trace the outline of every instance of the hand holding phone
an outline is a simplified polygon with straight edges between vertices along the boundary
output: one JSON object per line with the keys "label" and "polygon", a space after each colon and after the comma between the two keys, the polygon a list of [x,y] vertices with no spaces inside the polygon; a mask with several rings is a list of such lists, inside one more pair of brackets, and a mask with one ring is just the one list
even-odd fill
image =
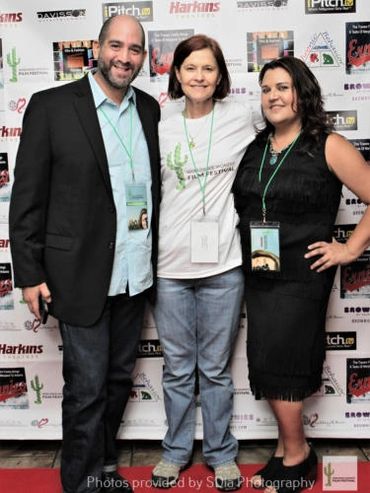
{"label": "hand holding phone", "polygon": [[43,299],[41,295],[39,297],[39,306],[40,320],[42,324],[46,324],[48,317],[49,313],[48,306],[47,302]]}

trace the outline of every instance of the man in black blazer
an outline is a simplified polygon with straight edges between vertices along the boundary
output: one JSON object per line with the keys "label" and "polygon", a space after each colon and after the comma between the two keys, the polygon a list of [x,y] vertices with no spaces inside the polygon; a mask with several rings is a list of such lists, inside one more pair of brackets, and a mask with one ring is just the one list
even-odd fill
{"label": "man in black blazer", "polygon": [[[16,162],[15,177],[10,207],[10,234],[15,282],[23,291],[23,297],[32,313],[40,319],[39,302],[46,301],[51,314],[59,319],[63,345],[63,437],[61,471],[64,493],[131,492],[131,486],[116,472],[117,462],[115,439],[132,385],[131,377],[137,350],[147,294],[153,287],[156,269],[159,198],[159,152],[157,129],[160,114],[159,105],[150,95],[130,86],[142,66],[146,55],[144,30],[134,17],[121,15],[106,21],[94,46],[98,69],[79,81],[33,94],[25,114],[22,134]],[[137,229],[131,219],[137,203],[146,210],[149,220],[147,229]]]}

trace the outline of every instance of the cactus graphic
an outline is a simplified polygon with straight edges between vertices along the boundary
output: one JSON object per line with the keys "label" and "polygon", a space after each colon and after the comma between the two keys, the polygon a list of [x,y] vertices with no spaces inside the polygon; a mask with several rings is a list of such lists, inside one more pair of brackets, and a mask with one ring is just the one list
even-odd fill
{"label": "cactus graphic", "polygon": [[327,479],[325,486],[332,486],[332,478],[334,474],[335,470],[332,468],[332,464],[330,462],[322,469],[324,469],[324,473]]}
{"label": "cactus graphic", "polygon": [[176,189],[180,191],[184,189],[186,185],[185,182],[185,175],[183,169],[188,160],[188,156],[184,155],[181,159],[181,145],[182,144],[178,143],[175,148],[174,153],[170,152],[167,156],[166,161],[167,167],[175,172],[178,180],[178,185],[177,183]]}
{"label": "cactus graphic", "polygon": [[17,58],[16,52],[16,48],[14,47],[13,47],[10,54],[9,52],[7,55],[7,61],[8,65],[12,68],[12,77],[8,80],[11,82],[17,82],[18,78],[17,77],[17,66],[18,66],[20,62],[20,58]]}
{"label": "cactus graphic", "polygon": [[38,375],[35,375],[35,377],[32,381],[31,379],[31,386],[34,391],[35,391],[37,399],[33,402],[36,404],[41,404],[42,402],[41,395],[41,391],[43,388],[43,384],[40,385],[39,379]]}

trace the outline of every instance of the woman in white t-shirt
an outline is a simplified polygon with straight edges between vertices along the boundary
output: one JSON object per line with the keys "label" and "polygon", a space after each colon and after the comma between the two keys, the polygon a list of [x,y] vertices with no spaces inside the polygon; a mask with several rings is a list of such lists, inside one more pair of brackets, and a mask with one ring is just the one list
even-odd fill
{"label": "woman in white t-shirt", "polygon": [[191,459],[195,429],[196,396],[195,392],[196,372],[199,377],[199,386],[203,424],[203,453],[206,463],[215,470],[215,484],[218,489],[226,491],[239,489],[242,483],[241,474],[235,461],[239,444],[230,431],[233,401],[233,387],[230,369],[230,362],[239,325],[240,311],[244,286],[239,234],[236,227],[238,220],[230,191],[241,157],[254,134],[249,110],[239,104],[224,100],[230,90],[230,79],[222,51],[216,41],[204,35],[195,35],[181,42],[175,50],[169,81],[169,95],[173,100],[185,96],[185,109],[160,123],[160,133],[162,188],[161,217],[160,221],[157,300],[155,308],[155,317],[165,361],[163,380],[165,406],[168,424],[168,430],[163,441],[163,456],[152,472],[153,486],[165,488],[176,484],[181,470],[185,468]]}

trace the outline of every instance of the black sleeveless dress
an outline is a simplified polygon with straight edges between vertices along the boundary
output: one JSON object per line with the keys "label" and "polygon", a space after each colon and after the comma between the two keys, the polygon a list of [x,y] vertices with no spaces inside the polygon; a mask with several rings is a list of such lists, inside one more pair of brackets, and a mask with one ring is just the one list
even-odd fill
{"label": "black sleeveless dress", "polygon": [[325,331],[326,311],[336,269],[332,268],[320,273],[309,270],[314,260],[304,258],[308,245],[317,241],[331,241],[336,216],[339,205],[342,184],[328,168],[325,157],[326,135],[310,154],[302,150],[301,136],[288,155],[271,183],[266,196],[267,220],[280,222],[280,272],[251,271],[251,255],[249,221],[262,221],[262,192],[274,169],[269,163],[269,153],[267,153],[260,184],[258,175],[266,142],[259,143],[255,140],[249,146],[241,162],[233,187],[236,208],[240,218],[240,229],[243,255],[243,267],[246,274],[246,294],[248,329],[247,354],[251,389],[257,399],[262,398],[299,401],[317,391],[321,385],[321,377],[325,353]]}

